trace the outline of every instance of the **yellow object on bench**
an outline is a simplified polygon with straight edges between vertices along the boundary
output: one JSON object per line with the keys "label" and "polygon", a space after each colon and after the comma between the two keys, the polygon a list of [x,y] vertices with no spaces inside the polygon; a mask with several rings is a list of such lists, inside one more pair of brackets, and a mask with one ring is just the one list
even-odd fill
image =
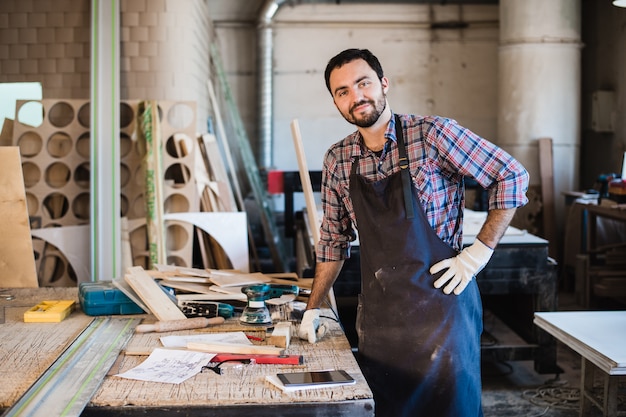
{"label": "yellow object on bench", "polygon": [[44,301],[31,308],[24,313],[24,322],[60,322],[70,315],[74,308],[75,301],[71,300],[52,300],[48,301]]}

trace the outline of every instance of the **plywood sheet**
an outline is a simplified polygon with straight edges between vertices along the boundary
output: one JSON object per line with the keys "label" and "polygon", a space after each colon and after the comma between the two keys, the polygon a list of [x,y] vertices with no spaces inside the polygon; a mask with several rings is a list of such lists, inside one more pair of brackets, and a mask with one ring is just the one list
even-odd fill
{"label": "plywood sheet", "polygon": [[535,324],[546,331],[593,363],[609,375],[626,375],[626,331],[626,311],[568,311],[566,312],[547,312],[535,313]]}
{"label": "plywood sheet", "polygon": [[0,278],[0,287],[18,287],[29,288],[38,287],[38,283],[30,229],[20,155],[18,147],[0,147],[0,187],[3,197],[0,201],[0,215],[2,219],[0,223]]}

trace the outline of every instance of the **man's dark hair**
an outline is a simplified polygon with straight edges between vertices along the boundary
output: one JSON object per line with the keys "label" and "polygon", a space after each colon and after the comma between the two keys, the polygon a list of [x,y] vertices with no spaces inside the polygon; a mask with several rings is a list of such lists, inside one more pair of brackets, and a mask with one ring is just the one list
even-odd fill
{"label": "man's dark hair", "polygon": [[354,49],[347,49],[341,52],[329,60],[325,70],[325,80],[327,88],[332,95],[329,82],[330,74],[334,69],[342,67],[343,65],[358,59],[363,59],[376,73],[380,80],[384,75],[382,67],[377,57],[371,53],[368,49]]}

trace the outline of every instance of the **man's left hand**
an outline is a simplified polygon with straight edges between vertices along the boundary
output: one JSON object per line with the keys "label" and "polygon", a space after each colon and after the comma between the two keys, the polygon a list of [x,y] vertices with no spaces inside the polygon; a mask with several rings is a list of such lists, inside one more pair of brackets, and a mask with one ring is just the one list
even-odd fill
{"label": "man's left hand", "polygon": [[449,294],[453,291],[455,295],[461,294],[475,275],[479,273],[489,261],[493,253],[493,249],[490,248],[477,239],[472,245],[464,249],[455,257],[443,260],[437,263],[430,268],[430,273],[435,274],[447,268],[448,270],[438,279],[434,283],[434,288],[440,288],[447,283],[443,290],[445,294]]}

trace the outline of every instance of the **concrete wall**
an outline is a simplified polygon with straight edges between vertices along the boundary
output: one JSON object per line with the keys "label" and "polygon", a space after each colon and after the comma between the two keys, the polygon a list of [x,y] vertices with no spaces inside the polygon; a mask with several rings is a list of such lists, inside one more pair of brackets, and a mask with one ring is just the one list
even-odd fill
{"label": "concrete wall", "polygon": [[[377,4],[367,5],[302,4],[295,6],[282,6],[274,19],[274,127],[273,168],[283,170],[298,170],[290,129],[292,119],[299,119],[309,170],[320,170],[323,154],[327,147],[354,130],[338,113],[324,84],[323,72],[328,60],[342,49],[351,47],[368,48],[379,57],[391,84],[389,98],[393,111],[423,114],[440,114],[455,118],[462,124],[496,143],[497,96],[498,6],[440,6]],[[225,61],[250,137],[256,140],[255,109],[254,68],[255,44],[250,38],[255,36],[252,12],[238,25],[232,25],[232,15],[216,13],[212,15],[222,50],[228,50]],[[466,28],[430,30],[431,22],[465,21],[470,25]],[[212,2],[210,8],[218,7]]]}
{"label": "concrete wall", "polygon": [[[377,5],[366,8],[356,5],[343,6],[329,5],[304,5],[281,10],[277,19],[275,65],[275,136],[274,161],[278,169],[298,170],[288,124],[295,118],[299,119],[309,169],[320,169],[324,152],[328,146],[354,130],[338,113],[324,84],[323,72],[329,59],[343,49],[352,47],[367,48],[379,57],[390,83],[388,97],[392,110],[402,113],[438,114],[452,117],[481,135],[496,141],[497,54],[498,36],[496,7],[441,7],[389,5]],[[432,31],[429,27],[430,21],[461,20],[469,22],[468,29],[449,29]],[[476,27],[473,22],[479,22],[480,26]]]}

